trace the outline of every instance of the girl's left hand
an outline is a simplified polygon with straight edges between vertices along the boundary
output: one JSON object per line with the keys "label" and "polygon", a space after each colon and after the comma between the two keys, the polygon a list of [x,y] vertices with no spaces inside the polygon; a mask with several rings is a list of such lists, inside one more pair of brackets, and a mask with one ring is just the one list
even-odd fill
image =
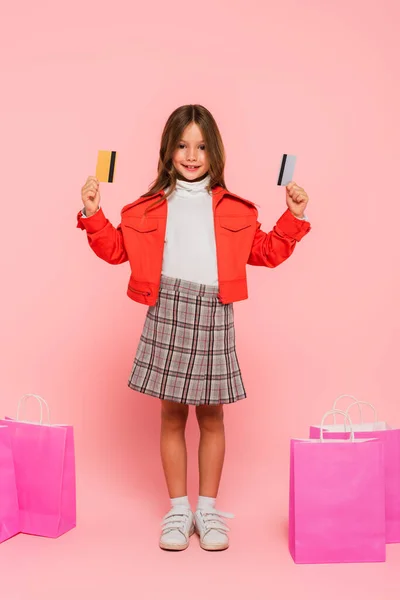
{"label": "girl's left hand", "polygon": [[290,182],[286,187],[286,202],[289,209],[295,217],[301,218],[304,217],[304,213],[309,199],[307,194],[304,189],[300,187],[294,182]]}

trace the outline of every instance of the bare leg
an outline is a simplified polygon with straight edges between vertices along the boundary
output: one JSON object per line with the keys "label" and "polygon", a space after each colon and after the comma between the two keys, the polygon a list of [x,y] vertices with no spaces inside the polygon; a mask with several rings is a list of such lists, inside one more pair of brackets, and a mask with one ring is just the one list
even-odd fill
{"label": "bare leg", "polygon": [[199,458],[199,471],[200,495],[214,498],[217,496],[223,467],[225,452],[225,436],[222,405],[214,406],[205,405],[196,407],[196,414],[200,430]]}
{"label": "bare leg", "polygon": [[162,463],[169,494],[170,498],[185,496],[187,495],[187,454],[185,438],[185,432],[189,409],[189,406],[172,401],[162,400],[161,417],[161,435],[160,446]]}

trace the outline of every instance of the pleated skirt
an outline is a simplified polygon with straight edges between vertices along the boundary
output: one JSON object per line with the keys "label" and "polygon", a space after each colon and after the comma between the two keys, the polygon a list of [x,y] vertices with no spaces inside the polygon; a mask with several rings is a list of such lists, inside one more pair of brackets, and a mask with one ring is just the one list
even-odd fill
{"label": "pleated skirt", "polygon": [[162,399],[193,405],[213,405],[233,403],[246,397],[244,386],[236,352],[233,304],[222,304],[218,297],[218,287],[194,283],[179,279],[162,276],[157,304],[149,307],[128,382],[129,387],[135,391]]}

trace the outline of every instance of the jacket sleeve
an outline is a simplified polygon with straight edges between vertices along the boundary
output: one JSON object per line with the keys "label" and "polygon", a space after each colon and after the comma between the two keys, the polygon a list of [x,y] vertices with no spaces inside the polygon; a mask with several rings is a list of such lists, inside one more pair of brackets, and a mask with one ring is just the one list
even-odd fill
{"label": "jacket sleeve", "polygon": [[77,228],[86,230],[88,241],[90,246],[97,256],[111,264],[120,264],[127,261],[128,257],[125,248],[120,224],[116,229],[105,216],[101,208],[91,217],[83,217],[81,211],[77,214]]}
{"label": "jacket sleeve", "polygon": [[276,267],[287,259],[292,254],[296,244],[308,233],[311,228],[308,221],[297,219],[288,209],[280,218],[277,222],[273,230],[267,233],[261,230],[261,225],[257,220],[257,227],[248,261],[248,264],[257,266]]}

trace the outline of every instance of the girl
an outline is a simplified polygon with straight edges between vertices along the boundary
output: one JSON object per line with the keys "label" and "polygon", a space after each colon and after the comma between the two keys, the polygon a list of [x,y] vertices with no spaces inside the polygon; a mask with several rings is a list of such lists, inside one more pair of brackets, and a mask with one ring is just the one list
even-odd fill
{"label": "girl", "polygon": [[[223,407],[246,397],[236,353],[232,302],[247,299],[246,264],[275,267],[291,256],[297,242],[309,231],[310,226],[304,215],[309,196],[294,181],[286,187],[286,210],[270,233],[261,231],[256,205],[227,191],[224,176],[225,154],[220,132],[214,119],[207,109],[199,105],[186,105],[175,110],[168,119],[162,135],[157,178],[148,193],[122,209],[120,225],[115,229],[101,210],[99,183],[95,177],[89,177],[82,189],[83,210],[78,213],[78,227],[85,230],[92,250],[101,258],[111,264],[130,263],[131,273],[127,293],[130,298],[149,307],[128,383],[133,390],[161,399],[161,455],[171,506],[163,521],[160,543],[162,549],[182,550],[188,547],[190,534],[197,531],[202,549],[223,550],[229,546],[228,531],[224,518],[233,516],[216,510],[216,501],[224,460],[225,445]],[[195,513],[191,510],[187,494],[185,429],[190,404],[194,405],[200,430],[200,440],[198,457],[200,494]]]}

